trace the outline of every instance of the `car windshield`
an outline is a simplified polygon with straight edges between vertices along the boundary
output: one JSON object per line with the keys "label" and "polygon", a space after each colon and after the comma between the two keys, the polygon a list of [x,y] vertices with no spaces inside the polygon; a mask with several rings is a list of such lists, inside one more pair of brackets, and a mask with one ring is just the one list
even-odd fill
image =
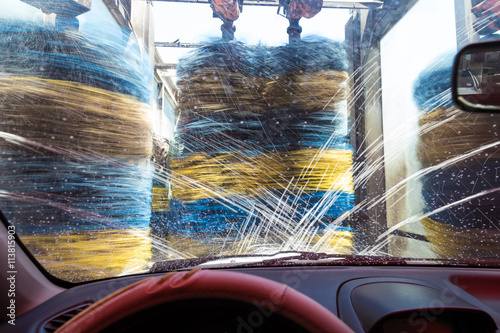
{"label": "car windshield", "polygon": [[[497,1],[451,0],[323,1],[319,0],[212,1],[2,0],[0,8],[0,211],[26,248],[48,273],[64,281],[80,282],[148,271],[154,262],[195,258],[274,254],[285,251],[354,255],[463,260],[498,257],[500,202],[500,113],[471,113],[457,109],[451,101],[451,68],[457,51],[469,43],[500,38],[500,6]],[[477,72],[461,79],[473,90]]]}

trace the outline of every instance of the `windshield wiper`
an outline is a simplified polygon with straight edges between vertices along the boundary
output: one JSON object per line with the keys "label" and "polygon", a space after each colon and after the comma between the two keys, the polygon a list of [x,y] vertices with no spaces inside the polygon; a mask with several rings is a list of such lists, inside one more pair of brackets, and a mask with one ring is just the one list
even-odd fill
{"label": "windshield wiper", "polygon": [[401,265],[406,264],[405,260],[401,258],[376,256],[354,255],[346,255],[319,253],[313,252],[287,251],[273,254],[261,255],[239,255],[215,257],[209,257],[164,261],[155,263],[149,271],[153,273],[195,268],[212,268],[257,267],[274,267],[304,265]]}
{"label": "windshield wiper", "polygon": [[394,235],[408,238],[425,242],[430,242],[427,237],[426,237],[422,235],[410,232],[403,231],[398,229],[394,230],[393,229],[390,233]]}
{"label": "windshield wiper", "polygon": [[487,267],[500,267],[500,258],[479,258],[466,260],[450,259],[418,258],[409,258],[363,255],[346,255],[293,251],[289,251],[266,255],[239,255],[215,257],[209,257],[164,261],[155,263],[150,270],[151,273],[167,272],[178,270],[185,270],[195,268],[234,268],[257,267],[311,266],[355,266],[359,265],[382,266],[421,265],[446,266]]}

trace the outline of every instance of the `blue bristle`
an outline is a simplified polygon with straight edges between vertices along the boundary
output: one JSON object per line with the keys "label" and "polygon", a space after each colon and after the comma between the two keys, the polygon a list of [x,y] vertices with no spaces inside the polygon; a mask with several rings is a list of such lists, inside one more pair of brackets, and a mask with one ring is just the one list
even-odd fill
{"label": "blue bristle", "polygon": [[99,230],[141,228],[148,228],[151,212],[151,189],[153,170],[147,162],[134,164],[116,159],[89,162],[77,161],[64,157],[24,156],[17,154],[3,154],[0,158],[0,200],[2,209],[8,220],[15,224],[19,232],[49,233],[58,230]]}
{"label": "blue bristle", "polygon": [[182,78],[190,75],[199,70],[212,69],[222,70],[235,73],[241,73],[247,75],[255,75],[256,69],[253,57],[253,53],[249,47],[241,43],[235,42],[212,41],[200,47],[191,51],[184,57],[180,59],[177,68],[177,75]]}
{"label": "blue bristle", "polygon": [[265,124],[262,125],[265,129],[266,147],[268,151],[283,151],[304,149],[317,148],[330,149],[334,148],[343,149],[350,149],[348,134],[348,121],[346,115],[328,110],[314,112],[310,112],[303,110],[274,110],[268,112]]}
{"label": "blue bristle", "polygon": [[244,152],[248,155],[256,155],[270,152],[314,148],[326,148],[350,149],[348,134],[348,124],[347,115],[328,110],[315,112],[310,112],[298,110],[272,110],[259,114],[218,112],[200,114],[190,113],[184,117],[184,123],[179,138],[185,148],[185,152],[196,152],[201,151],[207,153],[234,151]]}
{"label": "blue bristle", "polygon": [[347,71],[349,68],[346,47],[344,43],[317,36],[311,36],[303,39],[298,43],[280,47],[270,48],[268,52],[264,57],[264,68],[263,72],[270,76],[285,74],[294,74],[308,72],[319,72],[327,70]]}
{"label": "blue bristle", "polygon": [[436,61],[432,62],[432,65],[423,70],[414,83],[413,90],[413,98],[419,109],[428,112],[432,111],[439,107],[452,107],[453,105],[451,97],[451,82],[453,61],[455,52],[441,55]]}
{"label": "blue bristle", "polygon": [[[351,149],[349,142],[348,118],[341,103],[330,103],[326,96],[326,102],[312,112],[305,107],[296,105],[291,101],[288,109],[274,109],[267,99],[272,99],[274,95],[264,95],[264,86],[252,90],[256,105],[265,105],[260,109],[252,109],[233,102],[239,98],[221,89],[216,90],[225,96],[207,93],[204,97],[214,108],[209,110],[201,105],[180,104],[182,121],[178,134],[180,145],[185,148],[177,154],[179,158],[187,156],[209,154],[214,157],[233,152],[242,159],[235,158],[235,169],[231,169],[231,162],[223,166],[236,173],[237,164],[245,161],[245,156],[253,156],[247,161],[266,161],[265,154],[277,158],[289,156],[288,152],[306,149]],[[226,197],[197,200],[189,199],[190,195],[199,199],[200,191],[181,190],[183,200],[175,199],[170,201],[170,211],[153,214],[152,227],[159,232],[166,229],[171,234],[182,234],[192,238],[201,239],[206,236],[241,237],[241,228],[248,223],[280,228],[273,220],[277,218],[288,223],[288,232],[303,224],[316,231],[328,228],[330,223],[354,207],[354,194],[340,191],[302,192],[298,188],[291,191],[279,190],[256,192]],[[264,84],[282,74],[298,75],[329,71],[346,71],[348,67],[345,44],[315,37],[302,42],[298,46],[272,47],[245,47],[240,44],[229,45],[221,43],[209,44],[192,53],[180,62],[178,74],[182,79],[187,98],[198,98],[194,88],[200,79],[195,72],[199,70],[222,72],[230,79],[232,73],[259,76]],[[268,188],[266,174],[260,175],[249,168],[248,174],[252,182],[262,181],[262,188]],[[304,170],[281,164],[289,172],[278,177],[298,177]],[[204,174],[216,178],[218,174],[207,166]],[[229,179],[221,184],[230,190],[233,185]],[[241,173],[238,185],[247,173]],[[194,81],[191,86],[189,79],[192,75]],[[199,167],[203,167],[203,160],[199,160]],[[197,182],[196,174],[190,175]],[[267,162],[261,162],[265,169]],[[315,82],[309,82],[312,88]],[[277,96],[284,99],[289,96]]]}
{"label": "blue bristle", "polygon": [[242,151],[249,155],[256,155],[264,152],[262,149],[265,139],[262,130],[263,115],[258,114],[231,112],[221,112],[197,114],[193,112],[185,115],[181,134],[179,132],[179,138],[184,146],[186,152],[203,152],[208,153],[234,151]]}
{"label": "blue bristle", "polygon": [[[425,210],[427,213],[444,206],[448,204],[452,204],[468,197],[500,186],[500,163],[497,159],[496,161],[490,161],[490,165],[462,166],[454,166],[443,169],[431,174],[424,176],[422,180],[422,194],[426,203]],[[458,205],[454,205],[448,209],[430,216],[433,219],[442,223],[458,226],[462,226],[487,229],[500,227],[500,193],[497,191],[477,198],[468,200]]]}
{"label": "blue bristle", "polygon": [[149,103],[152,97],[152,67],[148,55],[137,45],[133,47],[123,42],[121,36],[130,36],[130,31],[122,27],[122,35],[104,45],[95,38],[76,31],[62,31],[50,26],[31,23],[6,20],[0,20],[0,72],[10,74],[76,82],[110,91],[129,95],[142,102]]}
{"label": "blue bristle", "polygon": [[[157,214],[155,224],[167,227],[169,233],[179,233],[189,235],[217,235],[237,232],[248,218],[257,223],[266,223],[266,214],[273,213],[274,218],[279,215],[282,219],[286,219],[290,225],[296,225],[303,217],[306,222],[312,220],[312,224],[322,230],[328,227],[327,220],[333,220],[352,208],[354,201],[354,194],[343,192],[322,192],[295,194],[291,193],[285,194],[275,191],[275,196],[258,198],[242,197],[224,200],[206,199],[187,202],[172,200],[170,204],[171,210],[164,214]],[[283,207],[282,211],[276,212],[277,207]],[[307,218],[308,211],[312,215]]]}

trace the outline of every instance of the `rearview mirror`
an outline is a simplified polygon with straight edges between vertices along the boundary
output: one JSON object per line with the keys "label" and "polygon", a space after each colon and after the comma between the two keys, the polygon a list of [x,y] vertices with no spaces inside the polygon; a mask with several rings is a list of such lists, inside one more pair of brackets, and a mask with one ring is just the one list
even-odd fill
{"label": "rearview mirror", "polygon": [[491,112],[500,111],[500,41],[489,41],[471,44],[463,48],[456,56],[453,68],[452,77],[452,96],[454,104],[459,108],[465,111],[476,112]]}

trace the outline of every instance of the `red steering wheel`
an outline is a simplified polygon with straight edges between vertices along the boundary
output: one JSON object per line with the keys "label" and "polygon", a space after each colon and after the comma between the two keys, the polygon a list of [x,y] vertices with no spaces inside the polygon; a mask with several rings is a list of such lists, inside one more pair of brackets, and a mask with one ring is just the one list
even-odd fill
{"label": "red steering wheel", "polygon": [[218,327],[213,331],[260,332],[327,332],[350,333],[354,332],[336,316],[314,300],[283,284],[260,277],[242,273],[219,270],[193,270],[188,272],[172,272],[160,277],[148,278],[126,287],[97,302],[70,320],[56,332],[61,333],[88,332],[125,332],[157,330],[160,326],[164,332],[175,332],[210,331],[210,325]]}

